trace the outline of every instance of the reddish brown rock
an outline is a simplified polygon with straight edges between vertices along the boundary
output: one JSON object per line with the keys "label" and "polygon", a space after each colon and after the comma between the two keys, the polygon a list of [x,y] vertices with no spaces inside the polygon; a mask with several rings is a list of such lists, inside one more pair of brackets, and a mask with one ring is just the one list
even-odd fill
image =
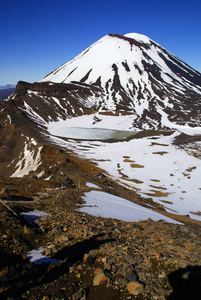
{"label": "reddish brown rock", "polygon": [[144,285],[141,283],[137,281],[132,281],[134,282],[129,282],[129,283],[127,287],[127,288],[130,294],[138,296],[136,295],[139,295],[142,291],[143,293],[144,288]]}
{"label": "reddish brown rock", "polygon": [[99,268],[95,270],[96,275],[95,276],[93,280],[93,285],[99,285],[101,282],[109,280],[107,279],[109,278],[105,276],[102,269]]}

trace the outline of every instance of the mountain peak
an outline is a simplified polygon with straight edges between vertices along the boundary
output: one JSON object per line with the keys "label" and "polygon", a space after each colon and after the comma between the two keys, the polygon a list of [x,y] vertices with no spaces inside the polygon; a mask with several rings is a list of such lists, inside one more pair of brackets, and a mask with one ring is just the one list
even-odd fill
{"label": "mountain peak", "polygon": [[151,39],[145,35],[137,33],[128,33],[124,35],[125,37],[134,39],[135,40],[139,42],[141,42],[145,43],[150,44]]}
{"label": "mountain peak", "polygon": [[[114,34],[106,35],[82,52],[72,60],[64,64],[41,80],[41,82],[47,82],[77,85],[78,90],[81,86],[91,90],[90,96],[87,95],[84,101],[86,105],[95,111],[116,114],[133,114],[135,120],[133,125],[144,129],[151,128],[157,129],[166,127],[171,127],[171,122],[181,125],[187,124],[191,126],[198,126],[200,122],[201,82],[201,74],[190,67],[174,55],[145,35],[136,33],[128,33],[124,35]],[[93,93],[95,87],[99,94],[98,99]],[[76,99],[77,103],[84,100]]]}

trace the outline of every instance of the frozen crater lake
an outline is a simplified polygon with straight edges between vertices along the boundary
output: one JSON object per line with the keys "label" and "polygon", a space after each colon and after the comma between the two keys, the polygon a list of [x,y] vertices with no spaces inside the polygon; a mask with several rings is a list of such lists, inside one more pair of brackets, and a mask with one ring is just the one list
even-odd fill
{"label": "frozen crater lake", "polygon": [[[154,201],[163,205],[166,211],[178,214],[187,215],[194,219],[201,220],[201,158],[196,156],[193,150],[201,148],[201,141],[196,141],[182,148],[174,144],[174,140],[182,133],[178,129],[167,135],[156,133],[146,135],[146,130],[139,138],[138,131],[130,130],[131,123],[129,117],[125,118],[109,117],[93,125],[93,120],[92,116],[83,116],[81,117],[73,118],[69,120],[49,123],[48,128],[50,134],[55,143],[72,150],[81,157],[89,159],[109,174],[114,179],[119,183],[129,188],[134,190],[144,197],[151,197]],[[185,131],[193,133],[193,130],[185,127]],[[201,134],[201,130],[196,128]],[[74,126],[79,124],[83,126]]]}
{"label": "frozen crater lake", "polygon": [[123,140],[129,137],[135,136],[137,132],[121,130],[116,130],[100,128],[93,128],[73,127],[61,127],[59,131],[52,129],[51,133],[55,135],[56,136],[67,138],[83,140]]}

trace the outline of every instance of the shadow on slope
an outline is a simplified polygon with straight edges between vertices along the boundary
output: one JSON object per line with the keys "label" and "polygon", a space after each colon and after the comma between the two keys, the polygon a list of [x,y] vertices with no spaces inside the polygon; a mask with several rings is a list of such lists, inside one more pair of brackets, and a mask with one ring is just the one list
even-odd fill
{"label": "shadow on slope", "polygon": [[35,265],[27,260],[22,259],[16,263],[6,268],[6,272],[4,274],[1,279],[0,287],[3,287],[2,291],[7,287],[8,287],[7,291],[0,293],[1,299],[8,299],[8,297],[20,297],[24,293],[29,290],[40,286],[44,284],[50,283],[58,279],[63,275],[69,273],[70,266],[83,259],[84,254],[88,252],[93,249],[98,249],[102,244],[114,241],[114,239],[103,239],[102,236],[104,235],[97,235],[89,239],[79,242],[75,243],[74,245],[65,247],[58,252],[54,257],[55,258],[62,259],[62,262],[52,265],[49,263],[43,263],[40,265]]}
{"label": "shadow on slope", "polygon": [[182,268],[175,271],[168,275],[169,281],[172,287],[173,291],[168,299],[169,300],[200,300],[201,298],[201,266],[187,266],[186,268]]}

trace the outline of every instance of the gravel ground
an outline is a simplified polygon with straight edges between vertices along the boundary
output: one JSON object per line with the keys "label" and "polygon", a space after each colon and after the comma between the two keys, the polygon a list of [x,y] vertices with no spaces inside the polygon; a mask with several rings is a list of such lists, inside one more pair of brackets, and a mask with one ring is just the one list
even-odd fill
{"label": "gravel ground", "polygon": [[[30,177],[22,178],[0,178],[1,199],[11,201],[5,202],[13,211],[0,204],[0,231],[1,235],[0,244],[0,299],[7,299],[104,299],[182,299],[201,299],[201,255],[200,222],[192,220],[186,216],[176,216],[164,213],[163,208],[156,205],[155,210],[182,221],[184,225],[171,224],[164,221],[154,221],[150,219],[138,222],[126,222],[109,218],[94,217],[76,210],[83,204],[82,195],[93,188],[86,185],[89,181],[99,186],[101,190],[110,192],[113,186],[112,193],[122,196],[146,207],[147,204],[153,203],[151,199],[146,200],[116,184],[106,177],[100,176],[99,170],[84,163],[78,168],[76,163],[71,163],[66,170],[66,177],[59,178],[57,168],[51,181],[36,179],[34,174]],[[50,258],[60,260],[56,264],[50,263],[35,264],[29,261],[27,252],[33,250],[43,247],[43,253]],[[20,213],[35,210],[49,214],[40,218],[31,224],[26,221]],[[61,188],[60,183],[65,178],[65,189]]]}

